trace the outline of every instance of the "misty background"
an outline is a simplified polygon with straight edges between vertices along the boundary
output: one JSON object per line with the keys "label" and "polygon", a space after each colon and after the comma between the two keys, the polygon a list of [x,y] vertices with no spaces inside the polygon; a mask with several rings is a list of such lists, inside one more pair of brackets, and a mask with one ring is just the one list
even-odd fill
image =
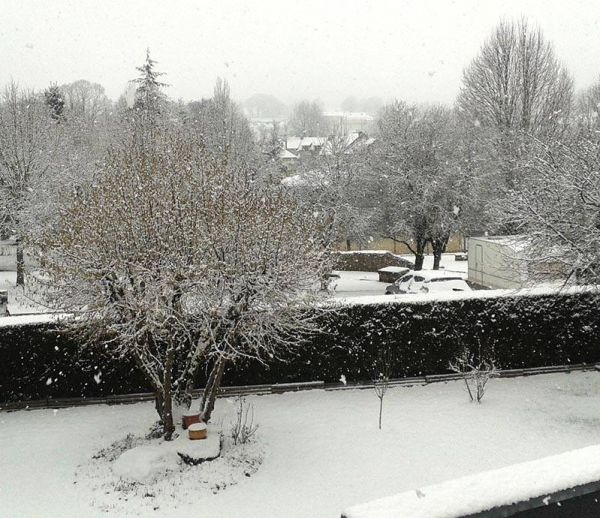
{"label": "misty background", "polygon": [[578,90],[595,81],[600,54],[600,6],[594,1],[431,1],[268,1],[240,3],[228,0],[220,2],[194,1],[167,2],[142,0],[97,2],[60,0],[51,2],[36,1],[3,1],[0,47],[0,76],[3,83],[12,81],[40,91],[52,83],[63,84],[82,79],[104,86],[107,96],[115,102],[126,89],[148,46],[161,71],[166,72],[167,92],[172,99],[192,100],[211,96],[216,77],[227,79],[234,98],[241,102],[256,94],[270,94],[289,107],[301,99],[319,99],[324,110],[341,110],[343,101],[353,97],[357,104],[350,111],[363,111],[375,97],[382,105],[396,98],[409,102],[452,103],[458,94],[462,73],[500,19],[526,17],[540,28],[553,44],[558,58],[569,68]]}

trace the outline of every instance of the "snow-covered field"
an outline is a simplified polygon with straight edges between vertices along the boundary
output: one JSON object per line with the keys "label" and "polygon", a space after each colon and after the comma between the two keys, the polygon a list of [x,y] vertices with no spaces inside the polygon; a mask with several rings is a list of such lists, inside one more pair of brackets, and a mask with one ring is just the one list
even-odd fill
{"label": "snow-covered field", "polygon": [[[377,430],[378,401],[372,390],[309,391],[247,398],[254,404],[255,419],[260,425],[255,442],[240,448],[225,442],[221,459],[171,473],[161,481],[141,487],[120,481],[111,471],[108,452],[97,456],[98,452],[130,434],[145,435],[155,418],[152,403],[118,406],[94,406],[68,409],[24,411],[0,414],[0,516],[14,518],[59,518],[120,516],[263,518],[275,517],[314,518],[339,516],[342,510],[359,503],[473,473],[547,456],[600,442],[600,419],[599,414],[600,372],[588,372],[492,380],[482,405],[470,404],[461,382],[391,388],[384,402],[383,430]],[[215,420],[227,432],[236,407],[231,400],[218,400]]]}

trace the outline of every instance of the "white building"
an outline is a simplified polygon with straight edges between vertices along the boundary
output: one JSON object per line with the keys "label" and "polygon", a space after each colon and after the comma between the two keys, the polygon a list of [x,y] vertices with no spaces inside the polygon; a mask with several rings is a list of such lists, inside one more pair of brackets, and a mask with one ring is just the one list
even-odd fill
{"label": "white building", "polygon": [[524,287],[528,281],[528,269],[524,254],[527,247],[527,239],[523,236],[487,236],[483,237],[468,237],[468,280],[481,285],[493,288],[499,288],[516,289]]}

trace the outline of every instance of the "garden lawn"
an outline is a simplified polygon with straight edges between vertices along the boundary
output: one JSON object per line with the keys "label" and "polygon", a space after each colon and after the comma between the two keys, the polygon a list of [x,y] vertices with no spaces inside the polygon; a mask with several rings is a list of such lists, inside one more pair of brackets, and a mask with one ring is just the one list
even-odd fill
{"label": "garden lawn", "polygon": [[[373,390],[312,391],[249,397],[259,429],[254,443],[236,448],[226,440],[220,459],[171,473],[144,487],[117,480],[106,458],[92,459],[97,452],[130,433],[144,435],[156,417],[151,403],[117,406],[95,406],[56,410],[20,411],[0,414],[0,516],[8,518],[60,518],[122,516],[253,518],[283,517],[298,518],[339,517],[342,510],[362,502],[462,476],[600,443],[600,372],[544,375],[491,381],[482,405],[470,403],[461,381],[390,389],[384,401],[383,430],[377,430],[378,401]],[[219,399],[214,419],[227,433],[235,410],[234,400]]]}

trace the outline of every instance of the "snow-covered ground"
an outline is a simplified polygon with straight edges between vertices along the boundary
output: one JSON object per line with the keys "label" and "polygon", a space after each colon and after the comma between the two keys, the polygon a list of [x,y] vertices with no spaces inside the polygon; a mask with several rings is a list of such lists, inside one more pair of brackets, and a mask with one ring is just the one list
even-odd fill
{"label": "snow-covered ground", "polygon": [[346,271],[334,271],[333,273],[339,275],[339,278],[334,278],[330,286],[334,291],[334,297],[339,298],[356,297],[374,295],[381,295],[385,293],[385,288],[389,283],[378,282],[378,272]]}
{"label": "snow-covered ground", "polygon": [[[345,271],[335,271],[334,273],[339,275],[340,279],[334,279],[331,287],[335,287],[334,296],[337,298],[347,298],[380,295],[384,295],[386,286],[390,283],[377,281],[379,277],[377,272]],[[443,269],[450,271],[455,271],[466,274],[468,273],[468,265],[467,261],[455,261],[455,254],[443,254],[440,266]],[[424,269],[432,269],[433,265],[433,255],[425,256]],[[410,261],[414,260],[414,255],[403,255],[402,257]]]}
{"label": "snow-covered ground", "polygon": [[0,271],[0,290],[4,291],[8,291],[8,309],[11,315],[31,313],[43,313],[49,310],[48,309],[39,305],[30,298],[26,291],[16,287],[16,271]]}
{"label": "snow-covered ground", "polygon": [[[15,518],[59,518],[120,516],[263,518],[287,516],[298,518],[336,517],[349,506],[450,479],[600,443],[598,396],[600,392],[600,372],[587,372],[492,380],[482,405],[469,403],[462,382],[391,388],[384,400],[383,430],[377,430],[378,400],[372,390],[310,391],[247,398],[254,404],[255,421],[260,424],[255,443],[236,449],[226,442],[220,459],[170,474],[163,481],[140,487],[119,481],[110,469],[107,456],[96,453],[129,434],[144,435],[156,417],[151,403],[119,406],[96,406],[66,409],[25,411],[0,414],[0,515]],[[227,431],[236,407],[231,400],[218,400],[215,420]]]}

